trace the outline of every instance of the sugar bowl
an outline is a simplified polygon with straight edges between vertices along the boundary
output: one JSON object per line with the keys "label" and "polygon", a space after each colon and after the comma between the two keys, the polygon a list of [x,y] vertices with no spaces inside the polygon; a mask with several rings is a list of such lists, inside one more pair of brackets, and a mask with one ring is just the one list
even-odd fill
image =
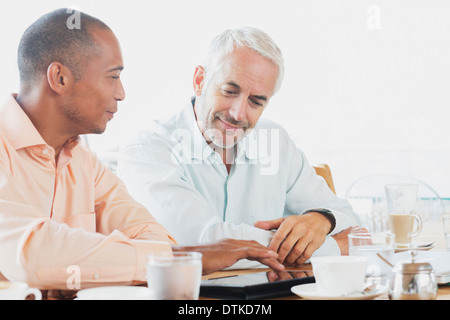
{"label": "sugar bowl", "polygon": [[389,298],[392,300],[434,300],[437,296],[437,285],[433,268],[429,263],[416,261],[417,251],[411,251],[411,262],[398,262],[394,267],[390,282],[389,293]]}

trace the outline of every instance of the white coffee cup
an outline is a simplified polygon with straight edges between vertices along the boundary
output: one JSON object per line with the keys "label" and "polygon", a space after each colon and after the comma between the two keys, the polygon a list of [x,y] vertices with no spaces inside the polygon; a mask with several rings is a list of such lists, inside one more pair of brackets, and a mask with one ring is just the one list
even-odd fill
{"label": "white coffee cup", "polygon": [[360,291],[364,289],[365,276],[368,263],[368,258],[359,256],[326,256],[322,257],[310,258],[312,264],[314,276],[316,281],[317,291],[328,295],[337,296],[345,295],[356,291]]}
{"label": "white coffee cup", "polygon": [[29,288],[27,284],[22,282],[0,281],[0,300],[25,300],[28,296],[33,295],[35,300],[42,300],[42,295],[40,290],[36,288]]}

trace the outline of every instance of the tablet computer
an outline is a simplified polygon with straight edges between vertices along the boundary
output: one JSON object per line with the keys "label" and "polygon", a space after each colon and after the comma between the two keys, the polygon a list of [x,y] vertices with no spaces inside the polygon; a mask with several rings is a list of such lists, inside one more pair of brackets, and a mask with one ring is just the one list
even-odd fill
{"label": "tablet computer", "polygon": [[268,272],[257,272],[240,275],[231,276],[219,278],[214,278],[206,280],[202,280],[200,288],[200,296],[205,297],[223,299],[237,299],[244,300],[273,298],[293,295],[291,288],[297,285],[316,282],[311,271],[290,271],[276,272],[276,278],[269,281]]}

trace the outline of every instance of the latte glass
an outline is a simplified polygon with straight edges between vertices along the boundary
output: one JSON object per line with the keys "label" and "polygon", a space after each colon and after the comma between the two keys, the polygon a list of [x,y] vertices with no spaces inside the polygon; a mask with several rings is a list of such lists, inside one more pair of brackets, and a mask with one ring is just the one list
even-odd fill
{"label": "latte glass", "polygon": [[421,217],[415,212],[418,192],[418,185],[414,184],[391,184],[385,186],[387,205],[391,232],[395,234],[397,247],[410,247],[412,238],[420,234],[423,225]]}

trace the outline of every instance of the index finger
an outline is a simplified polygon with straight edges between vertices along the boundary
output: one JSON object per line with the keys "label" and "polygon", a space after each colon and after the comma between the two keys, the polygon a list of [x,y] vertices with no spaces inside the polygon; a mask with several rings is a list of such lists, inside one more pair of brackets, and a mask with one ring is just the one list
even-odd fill
{"label": "index finger", "polygon": [[262,221],[256,221],[254,225],[255,227],[266,230],[271,230],[278,229],[281,224],[285,218],[278,218],[278,219]]}
{"label": "index finger", "polygon": [[283,271],[285,266],[281,264],[277,259],[278,256],[276,252],[273,251],[266,248],[262,249],[253,247],[248,247],[243,258],[245,258],[249,260],[255,260],[263,264],[276,271]]}
{"label": "index finger", "polygon": [[278,252],[282,243],[283,243],[288,236],[291,231],[292,227],[292,225],[290,224],[288,219],[285,219],[280,225],[278,229],[273,236],[273,237],[269,244],[268,248],[276,252]]}

